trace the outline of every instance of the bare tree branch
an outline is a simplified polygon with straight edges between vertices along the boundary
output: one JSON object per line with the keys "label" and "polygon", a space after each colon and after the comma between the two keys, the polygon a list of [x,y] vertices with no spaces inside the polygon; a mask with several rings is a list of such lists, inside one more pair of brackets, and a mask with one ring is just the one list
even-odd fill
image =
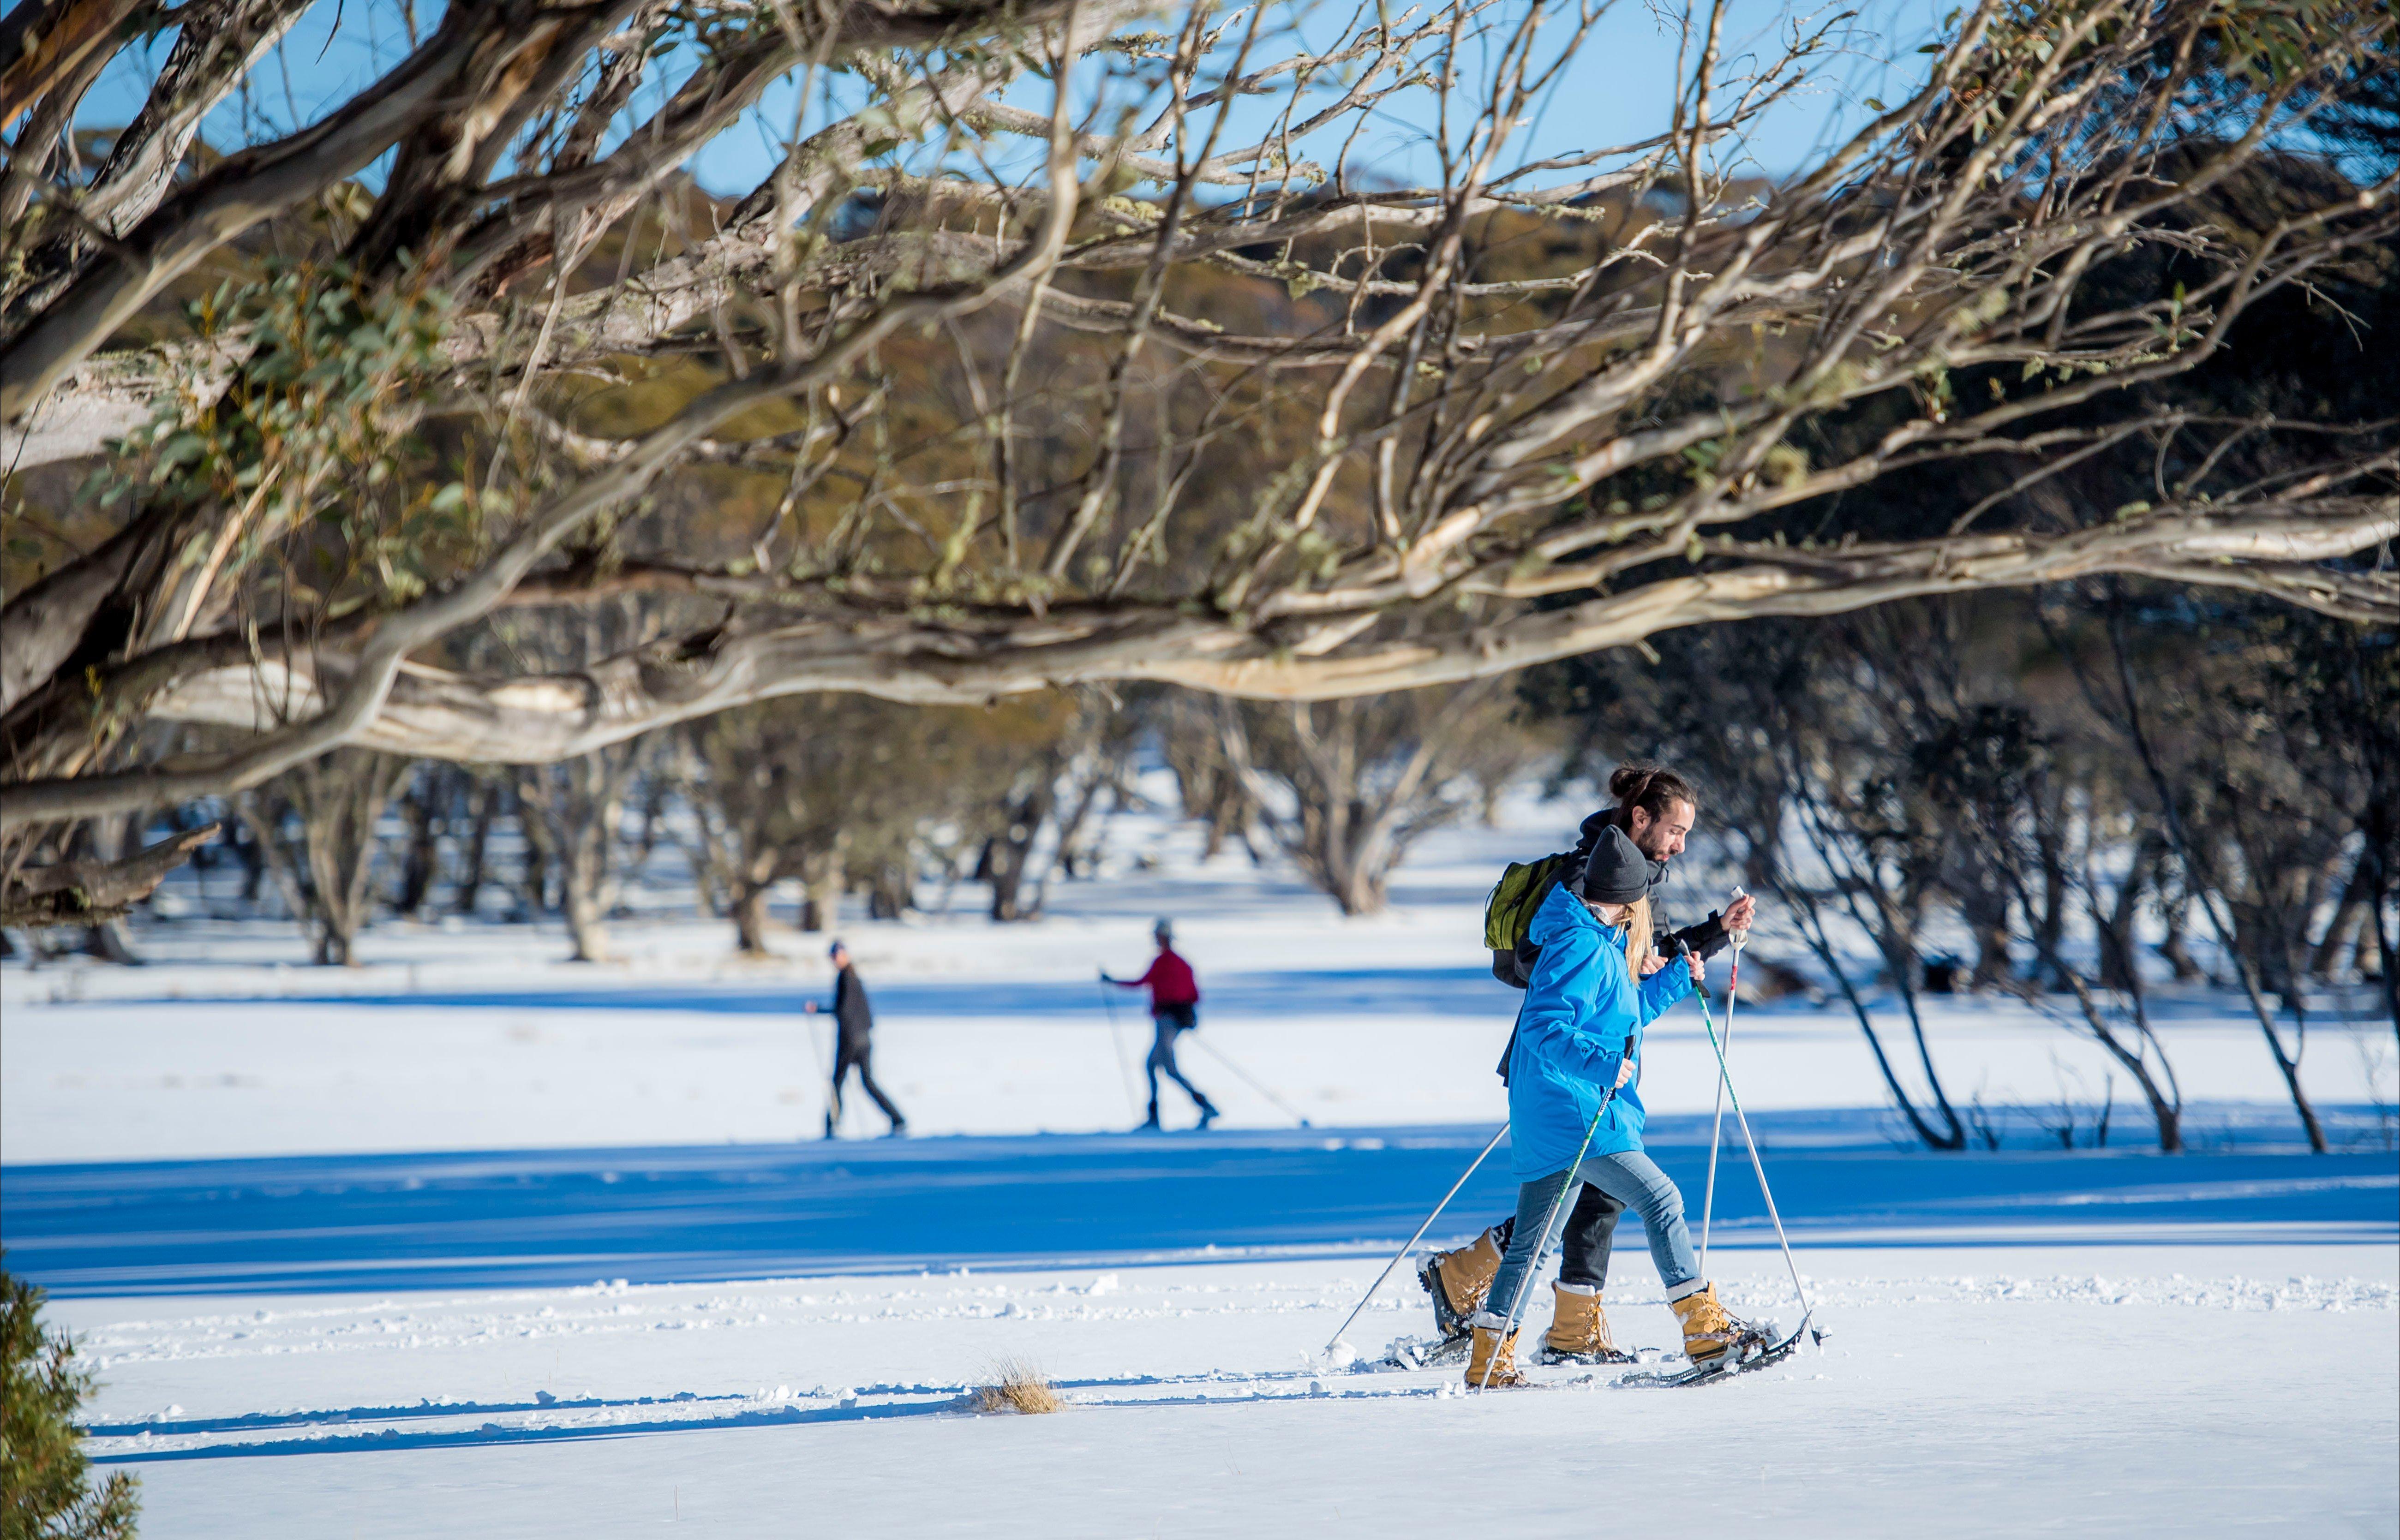
{"label": "bare tree branch", "polygon": [[121,861],[80,860],[61,862],[25,870],[0,891],[0,926],[32,927],[92,925],[123,916],[131,906],[148,897],[172,870],[187,862],[194,851],[216,838],[221,825],[211,823],[168,838]]}

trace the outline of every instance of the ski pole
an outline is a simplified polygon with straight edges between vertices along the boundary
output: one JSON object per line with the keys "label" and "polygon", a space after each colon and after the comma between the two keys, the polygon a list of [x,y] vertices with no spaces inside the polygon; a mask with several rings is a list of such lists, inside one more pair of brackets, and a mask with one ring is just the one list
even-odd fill
{"label": "ski pole", "polygon": [[1330,1354],[1381,1286],[1421,1239],[1446,1206],[1507,1133],[1509,1124],[1505,1122],[1436,1206],[1408,1242],[1386,1266],[1329,1340],[1324,1350]]}
{"label": "ski pole", "polygon": [[[1618,1089],[1613,1084],[1606,1088],[1587,1128],[1585,1138],[1545,1216],[1534,1256],[1513,1294],[1510,1308],[1498,1340],[1504,1347],[1510,1341],[1530,1288],[1547,1258],[1551,1230],[1567,1193],[1575,1183],[1584,1155],[1595,1136],[1598,1125]],[[1488,1389],[1491,1374],[1500,1356],[1497,1352],[1488,1360],[1480,1389]]]}
{"label": "ski pole", "polygon": [[[1795,1288],[1795,1292],[1804,1310],[1804,1323],[1813,1313],[1768,1183],[1757,1146],[1739,1100],[1715,1029],[1710,996],[1704,984],[1696,987],[1702,1006],[1704,1025],[1719,1064],[1721,1083],[1735,1113]],[[1678,956],[1688,949],[1679,941]]]}
{"label": "ski pole", "polygon": [[1300,1128],[1306,1129],[1313,1126],[1310,1121],[1249,1074],[1205,1041],[1198,1041],[1198,1046],[1210,1053],[1216,1060],[1271,1102],[1287,1115],[1292,1117]]}
{"label": "ski pole", "polygon": [[[828,1096],[825,1113],[829,1129],[835,1129],[835,1110],[839,1102],[839,1029],[837,1027],[836,1041],[836,1052],[829,1061],[827,1086]],[[805,1013],[808,1018],[812,1045],[823,1051],[824,1038],[815,1030],[819,1015],[811,1002]]]}
{"label": "ski pole", "polygon": [[[1703,1220],[1697,1261],[1702,1276],[1706,1277],[1706,1264],[1712,1218],[1713,1192],[1717,1176],[1725,1097],[1725,1081],[1720,1079],[1716,1087],[1715,1107],[1712,1118],[1711,1149],[1704,1195]],[[1735,1004],[1738,1001],[1739,961],[1748,934],[1746,930],[1728,932],[1733,950],[1725,1031],[1725,1050],[1729,1058]],[[1733,891],[1733,902],[1738,903],[1746,894],[1738,884]]]}
{"label": "ski pole", "polygon": [[1121,1039],[1120,1024],[1108,981],[1104,977],[1098,982],[1109,1023],[1110,1038],[1120,1066],[1120,1082],[1127,1096],[1129,1111],[1139,1111],[1130,1073],[1130,1068]]}

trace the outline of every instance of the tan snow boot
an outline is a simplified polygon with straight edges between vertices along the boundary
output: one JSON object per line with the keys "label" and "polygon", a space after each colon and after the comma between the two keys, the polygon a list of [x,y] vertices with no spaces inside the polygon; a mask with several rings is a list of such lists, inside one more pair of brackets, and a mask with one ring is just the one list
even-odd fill
{"label": "tan snow boot", "polygon": [[1504,1341],[1498,1328],[1477,1326],[1472,1329],[1472,1345],[1465,1380],[1469,1389],[1517,1387],[1527,1383],[1516,1366],[1514,1354],[1520,1331],[1510,1331]]}
{"label": "tan snow boot", "polygon": [[1595,1287],[1554,1284],[1554,1320],[1544,1340],[1548,1360],[1589,1363],[1632,1362],[1631,1356],[1616,1349],[1611,1338],[1600,1291]]}
{"label": "tan snow boot", "polygon": [[1694,1365],[1713,1362],[1747,1340],[1755,1340],[1759,1335],[1756,1329],[1730,1315],[1718,1302],[1711,1283],[1690,1294],[1669,1302],[1682,1325],[1686,1356]]}
{"label": "tan snow boot", "polygon": [[1420,1281],[1433,1300],[1439,1328],[1444,1337],[1453,1339],[1466,1335],[1468,1319],[1481,1307],[1503,1259],[1494,1230],[1488,1229],[1466,1246],[1430,1257],[1420,1270]]}

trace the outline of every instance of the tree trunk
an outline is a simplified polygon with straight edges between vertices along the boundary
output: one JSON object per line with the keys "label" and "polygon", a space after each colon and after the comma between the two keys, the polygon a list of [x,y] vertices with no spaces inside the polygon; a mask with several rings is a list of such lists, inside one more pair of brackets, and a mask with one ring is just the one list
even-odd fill
{"label": "tree trunk", "polygon": [[812,862],[802,906],[801,928],[804,932],[820,933],[838,929],[840,901],[846,890],[845,856],[837,849]]}
{"label": "tree trunk", "polygon": [[306,928],[310,908],[303,886],[304,879],[281,838],[281,827],[289,808],[285,800],[274,795],[272,786],[241,796],[235,804],[243,826],[251,832],[251,846],[256,853],[259,869],[271,875],[290,920]]}
{"label": "tree trunk", "polygon": [[470,917],[474,914],[481,888],[486,880],[486,856],[490,833],[501,793],[492,783],[477,779],[468,795],[471,822],[461,871],[452,906],[455,913]]}
{"label": "tree trunk", "polygon": [[2284,1001],[2296,1022],[2297,1041],[2293,1051],[2287,1054],[2250,966],[2237,959],[2244,986],[2257,1020],[2297,1113],[2301,1121],[2312,1154],[2328,1152],[2328,1144],[2319,1119],[2299,1081],[2299,1059],[2305,1044],[2305,1010],[2297,983],[2284,992]]}
{"label": "tree trunk", "polygon": [[2388,838],[2393,816],[2387,807],[2369,822],[2367,832],[2371,846],[2378,852],[2370,925],[2376,945],[2377,973],[2382,983],[2388,1011],[2396,1040],[2400,1038],[2400,940],[2384,929],[2385,916],[2400,881],[2395,881],[2393,854],[2400,840]]}
{"label": "tree trunk", "polygon": [[768,900],[771,884],[744,882],[738,890],[730,907],[737,934],[737,949],[745,954],[759,955],[769,952],[766,937],[769,923]]}
{"label": "tree trunk", "polygon": [[1023,876],[1023,852],[1007,837],[995,835],[988,839],[978,865],[980,876],[989,882],[991,890],[989,916],[994,921],[1008,922],[1023,918],[1018,906],[1018,896]]}
{"label": "tree trunk", "polygon": [[2344,948],[2350,948],[2355,967],[2366,949],[2364,938],[2369,928],[2366,922],[2375,882],[2377,853],[2369,841],[2363,848],[2323,939],[2314,947],[2309,972],[2317,978],[2330,978],[2337,970]]}
{"label": "tree trunk", "polygon": [[2168,903],[2162,893],[2161,899],[2161,912],[2165,934],[2158,948],[2160,956],[2168,962],[2177,983],[2192,983],[2206,979],[2206,973],[2190,955],[2187,938],[2188,897],[2180,902]]}
{"label": "tree trunk", "polygon": [[[341,749],[296,767],[240,800],[239,807],[282,893],[293,919],[308,937],[319,964],[346,965],[353,961],[353,944],[372,907],[370,880],[377,842],[375,825],[409,762],[370,751]],[[297,839],[286,838],[296,823]]]}
{"label": "tree trunk", "polygon": [[[2099,987],[2105,990],[2125,992],[2138,984],[2133,971],[2137,967],[2136,933],[2140,901],[2162,847],[2154,838],[2147,838],[2138,844],[2126,877],[2117,893],[2107,919],[2099,922]],[[2095,920],[2100,912],[2095,894],[2088,894]]]}
{"label": "tree trunk", "polygon": [[673,790],[673,784],[664,775],[648,776],[644,790],[640,829],[637,840],[637,857],[633,867],[637,874],[646,865],[659,843],[662,815]]}
{"label": "tree trunk", "polygon": [[[2092,1037],[2134,1079],[2154,1117],[2161,1153],[2180,1153],[2185,1148],[2180,1127],[2181,1098],[2172,1070],[2155,1038],[2148,1033],[2146,1016],[2137,1017],[2144,1037],[2131,1048],[2112,1031],[2080,974],[2063,962],[2054,948],[2045,959],[2058,977],[2075,994]],[[2169,1076],[2169,1083],[2161,1086],[2142,1052],[2145,1042],[2158,1051],[2161,1070]],[[2036,1004],[2032,987],[2021,987],[2021,996],[2030,1004]]]}
{"label": "tree trunk", "polygon": [[[2061,844],[2061,828],[2066,811],[2058,805],[2043,806],[2039,794],[2034,802],[2036,845],[2042,881],[2042,902],[2038,916],[2031,917],[2037,933],[2036,943],[2038,956],[2055,957],[2065,929],[2069,882]],[[2053,972],[2052,988],[2066,988],[2065,980]]]}
{"label": "tree trunk", "polygon": [[406,762],[367,751],[339,750],[295,772],[294,785],[301,804],[308,869],[319,931],[317,959],[320,964],[356,966],[355,942],[372,909],[371,874],[378,844],[375,827]]}
{"label": "tree trunk", "polygon": [[516,811],[524,844],[522,885],[525,904],[534,917],[549,912],[550,871],[558,859],[543,809],[528,785],[521,782],[515,796]]}
{"label": "tree trunk", "polygon": [[1334,897],[1344,917],[1358,918],[1374,915],[1384,908],[1386,901],[1385,884],[1381,875],[1369,871],[1363,865],[1352,864],[1340,883]]}
{"label": "tree trunk", "polygon": [[85,954],[108,963],[129,966],[140,966],[143,961],[130,947],[120,920],[112,920],[85,928],[82,948]]}
{"label": "tree trunk", "polygon": [[606,826],[597,825],[579,830],[571,842],[564,877],[564,906],[573,948],[570,961],[604,962],[608,957],[608,938],[605,923],[608,905]]}
{"label": "tree trunk", "polygon": [[2009,949],[2011,937],[2003,913],[1997,920],[1987,914],[1970,921],[1978,950],[1976,962],[1970,977],[1970,988],[1973,989],[2007,988],[2013,980],[2012,965]]}
{"label": "tree trunk", "polygon": [[900,919],[913,905],[913,880],[908,868],[897,864],[888,864],[876,869],[868,884],[868,913],[870,919],[887,920]]}
{"label": "tree trunk", "polygon": [[1010,922],[1035,918],[1041,906],[1037,896],[1030,904],[1024,889],[1030,871],[1032,849],[1052,809],[1056,767],[1044,765],[1032,790],[1007,803],[1008,826],[988,840],[982,864],[992,889],[990,918],[996,921]]}
{"label": "tree trunk", "polygon": [[1363,809],[1349,807],[1343,818],[1325,820],[1318,847],[1302,865],[1314,870],[1323,887],[1345,917],[1357,918],[1380,913],[1385,906],[1390,852],[1388,843],[1379,838],[1380,823],[1366,820]]}
{"label": "tree trunk", "polygon": [[238,896],[240,903],[246,906],[255,906],[260,888],[267,870],[267,859],[260,839],[246,819],[238,814],[230,838],[236,858],[243,871],[243,881]]}
{"label": "tree trunk", "polygon": [[444,804],[451,791],[446,767],[429,766],[422,770],[403,804],[409,834],[403,863],[402,881],[393,904],[395,915],[415,920],[425,904],[440,869],[440,843],[445,822]]}

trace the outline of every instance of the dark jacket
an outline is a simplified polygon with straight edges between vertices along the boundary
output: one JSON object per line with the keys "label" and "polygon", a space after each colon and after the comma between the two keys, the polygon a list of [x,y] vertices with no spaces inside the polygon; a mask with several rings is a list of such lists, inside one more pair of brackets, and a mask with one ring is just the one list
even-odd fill
{"label": "dark jacket", "polygon": [[872,1025],[872,1015],[866,993],[852,966],[844,966],[837,976],[835,996],[831,1010],[837,1023],[841,1044],[847,1048],[863,1048],[867,1043]]}
{"label": "dark jacket", "polygon": [[[1712,909],[1702,922],[1675,932],[1655,931],[1652,948],[1658,957],[1673,960],[1679,941],[1705,961],[1730,944],[1720,912]],[[1560,868],[1552,894],[1563,893],[1571,898],[1580,888],[1586,864],[1602,831],[1613,825],[1624,827],[1622,809],[1609,809],[1593,813],[1581,824],[1578,841],[1566,863]],[[1539,942],[1531,936],[1514,954],[1514,978],[1501,968],[1513,961],[1508,953],[1495,953],[1494,974],[1510,983],[1521,981],[1528,985],[1538,963]],[[1670,863],[1654,859],[1650,864],[1649,894],[1655,918],[1659,908],[1657,893],[1670,879]],[[1519,1043],[1520,1027],[1513,1029],[1495,1070],[1505,1084],[1510,1082],[1512,1058]]]}
{"label": "dark jacket", "polygon": [[[1729,943],[1719,911],[1712,910],[1702,922],[1675,932],[1658,932],[1653,943],[1656,952],[1670,959],[1675,955],[1678,939],[1703,959],[1712,957]],[[1584,821],[1571,862],[1561,872],[1561,885],[1578,890],[1584,866],[1602,830],[1612,825],[1626,826],[1622,809],[1609,809],[1594,813]],[[1670,878],[1669,862],[1652,860],[1649,884],[1654,916],[1660,909],[1657,893]]]}

